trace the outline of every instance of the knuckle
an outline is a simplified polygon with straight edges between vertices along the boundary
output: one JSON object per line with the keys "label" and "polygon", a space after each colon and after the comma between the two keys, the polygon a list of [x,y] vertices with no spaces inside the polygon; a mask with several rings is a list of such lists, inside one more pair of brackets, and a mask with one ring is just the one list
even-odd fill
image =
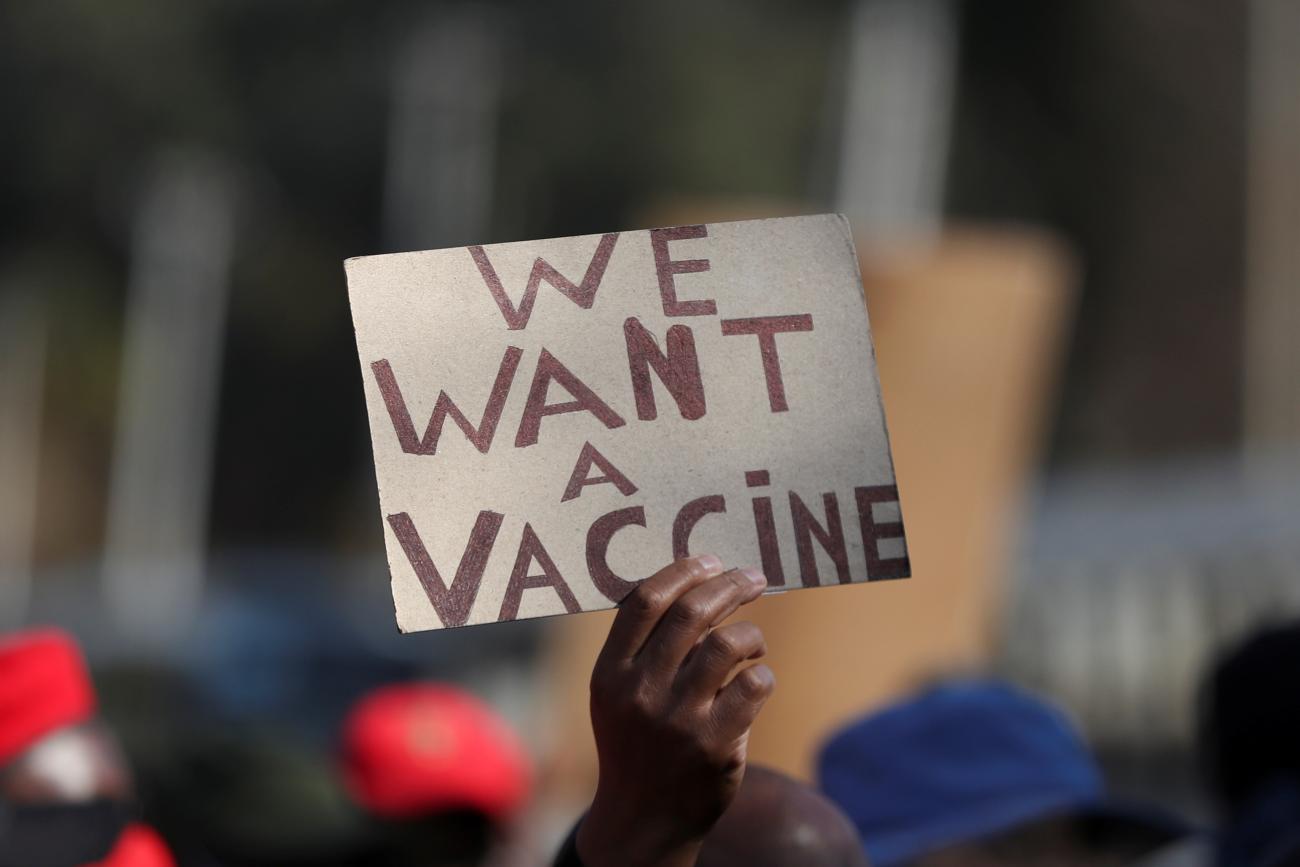
{"label": "knuckle", "polygon": [[706,640],[706,651],[712,659],[719,663],[733,664],[744,658],[766,654],[766,646],[761,630],[753,623],[741,622],[722,627],[713,631]]}
{"label": "knuckle", "polygon": [[711,633],[706,642],[709,646],[709,653],[716,658],[731,659],[743,653],[744,649],[743,637],[735,630],[720,629]]}
{"label": "knuckle", "polygon": [[658,704],[656,693],[648,686],[644,684],[639,684],[628,692],[625,698],[627,709],[641,716],[652,716]]}
{"label": "knuckle", "polygon": [[642,617],[648,617],[656,615],[663,609],[666,601],[663,591],[658,591],[641,583],[633,592],[629,600],[631,610],[635,614]]}
{"label": "knuckle", "polygon": [[681,625],[688,625],[700,622],[709,616],[709,605],[698,597],[687,596],[678,601],[672,608],[672,615],[674,620]]}

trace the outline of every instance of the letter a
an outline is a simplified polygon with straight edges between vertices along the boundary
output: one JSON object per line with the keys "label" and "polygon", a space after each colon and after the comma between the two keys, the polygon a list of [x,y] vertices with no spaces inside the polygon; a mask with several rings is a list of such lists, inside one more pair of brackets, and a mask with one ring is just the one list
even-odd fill
{"label": "letter a", "polygon": [[[593,446],[585,441],[560,502],[565,502],[579,497],[585,486],[609,483],[614,485],[623,496],[630,496],[639,489],[631,481]],[[597,466],[605,475],[589,476],[593,465]]]}
{"label": "letter a", "polygon": [[[582,411],[592,414],[607,428],[616,428],[624,425],[625,421],[584,383],[543,347],[541,351],[515,441],[515,447],[525,447],[538,443],[541,420],[547,416]],[[546,403],[549,386],[553,380],[570,393],[575,400],[553,404]]]}
{"label": "letter a", "polygon": [[[581,608],[574,595],[530,524],[525,523],[517,556],[504,596],[498,620],[516,620],[524,589],[551,587],[556,592],[567,613],[578,613]],[[532,562],[537,562],[542,570],[540,575],[528,575]]]}

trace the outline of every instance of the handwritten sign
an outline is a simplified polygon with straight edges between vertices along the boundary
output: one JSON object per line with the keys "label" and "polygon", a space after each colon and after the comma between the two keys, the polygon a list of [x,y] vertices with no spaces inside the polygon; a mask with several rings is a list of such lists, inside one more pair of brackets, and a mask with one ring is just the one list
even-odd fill
{"label": "handwritten sign", "polygon": [[708,551],[730,565],[758,565],[774,591],[908,576],[909,567],[868,322],[849,226],[838,214],[668,228],[349,259],[346,270],[370,421],[397,621],[404,632],[609,608],[670,560]]}

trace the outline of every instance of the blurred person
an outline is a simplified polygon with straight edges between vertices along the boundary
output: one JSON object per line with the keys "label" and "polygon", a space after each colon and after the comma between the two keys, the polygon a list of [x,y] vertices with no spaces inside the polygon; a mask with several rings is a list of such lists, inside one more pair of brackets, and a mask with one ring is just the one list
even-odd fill
{"label": "blurred person", "polygon": [[1051,704],[993,679],[941,683],[847,726],[831,737],[818,758],[819,785],[853,820],[870,861],[876,867],[997,867],[1001,865],[1122,865],[1142,858],[1186,832],[1184,824],[1157,809],[1115,803],[1106,797],[1099,769],[1066,716]]}
{"label": "blurred person", "polygon": [[398,867],[501,864],[514,846],[514,822],[530,797],[532,772],[529,760],[515,733],[485,704],[456,686],[429,683],[386,686],[366,695],[350,712],[343,728],[343,776],[352,799],[375,823],[379,845],[364,858],[365,864]]}
{"label": "blurred person", "polygon": [[153,830],[135,820],[132,780],[124,758],[110,730],[97,718],[97,701],[86,665],[75,640],[56,629],[33,629],[0,639],[0,867],[174,867],[166,845]]}
{"label": "blurred person", "polygon": [[1198,741],[1204,774],[1223,820],[1216,862],[1225,867],[1300,867],[1300,621],[1259,631],[1220,657],[1207,673],[1201,690]]}
{"label": "blurred person", "polygon": [[776,683],[771,669],[757,661],[767,652],[761,631],[752,622],[721,623],[764,592],[767,580],[754,568],[725,570],[718,558],[707,555],[676,562],[643,582],[622,603],[594,667],[591,680],[591,715],[599,762],[598,786],[591,806],[564,845],[555,863],[559,867],[722,867],[733,864],[766,867],[860,867],[865,861],[848,822],[833,805],[808,787],[770,770],[746,767],[749,731]]}
{"label": "blurred person", "polygon": [[706,836],[697,863],[697,867],[731,867],[738,864],[747,867],[865,867],[867,861],[851,823],[841,810],[823,795],[804,783],[772,769],[750,763],[747,768],[737,796]]}

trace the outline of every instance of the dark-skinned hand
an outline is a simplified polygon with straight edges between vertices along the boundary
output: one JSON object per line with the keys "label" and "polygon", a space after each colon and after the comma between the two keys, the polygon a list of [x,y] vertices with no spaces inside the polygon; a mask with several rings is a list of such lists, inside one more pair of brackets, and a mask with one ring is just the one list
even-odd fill
{"label": "dark-skinned hand", "polygon": [[761,663],[735,670],[744,663],[764,656],[766,649],[760,629],[752,622],[720,623],[762,593],[767,580],[755,569],[724,570],[718,558],[706,555],[676,562],[642,582],[622,603],[592,673],[591,714],[599,761],[599,781],[593,804],[577,833],[577,851],[587,867],[689,867],[694,864],[704,837],[732,801],[744,776],[749,729],[776,684],[771,670]]}

